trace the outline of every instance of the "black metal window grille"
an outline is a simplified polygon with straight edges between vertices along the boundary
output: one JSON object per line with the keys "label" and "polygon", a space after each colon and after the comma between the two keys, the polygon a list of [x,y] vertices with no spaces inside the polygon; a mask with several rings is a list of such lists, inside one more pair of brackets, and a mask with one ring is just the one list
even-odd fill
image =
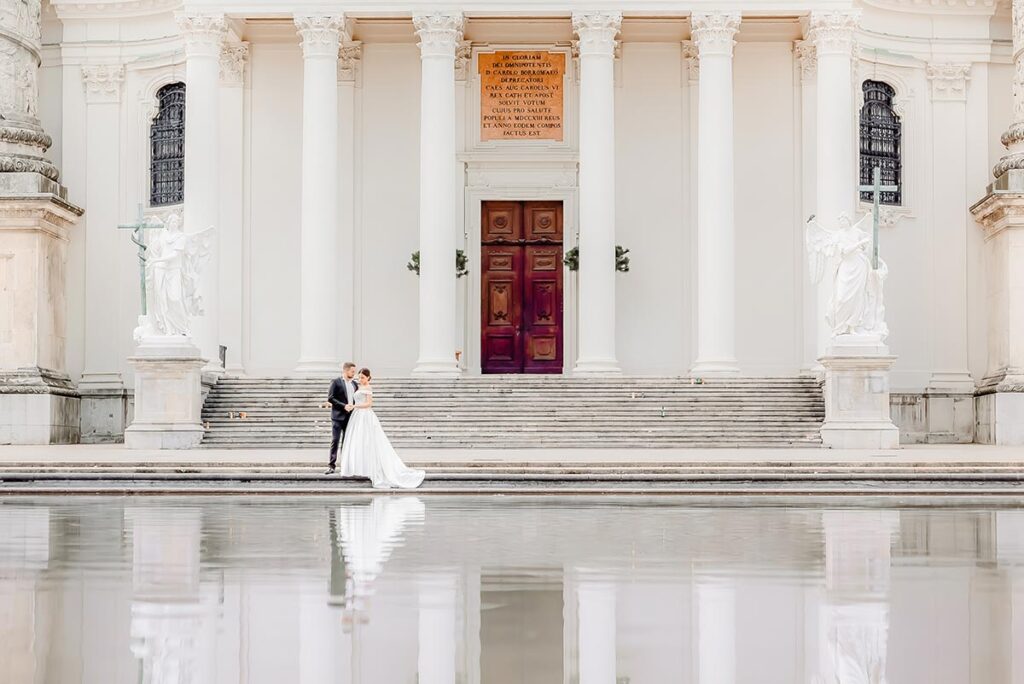
{"label": "black metal window grille", "polygon": [[[859,172],[861,185],[871,185],[873,181],[873,169],[879,166],[881,184],[896,186],[898,190],[880,193],[880,203],[890,205],[900,205],[902,197],[901,170],[901,122],[893,107],[894,89],[884,82],[866,80],[863,84],[864,103],[860,111],[860,153]],[[873,201],[873,193],[869,191],[860,191],[861,200]]]}
{"label": "black metal window grille", "polygon": [[179,82],[164,86],[157,92],[158,104],[158,112],[151,125],[150,137],[151,153],[151,165],[150,206],[161,206],[182,203],[184,193],[184,148],[185,126],[185,84]]}

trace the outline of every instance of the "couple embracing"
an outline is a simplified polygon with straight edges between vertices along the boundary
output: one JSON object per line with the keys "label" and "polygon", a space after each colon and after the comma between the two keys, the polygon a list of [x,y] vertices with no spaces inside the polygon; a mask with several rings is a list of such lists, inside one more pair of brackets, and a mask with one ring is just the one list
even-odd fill
{"label": "couple embracing", "polygon": [[332,436],[328,469],[325,474],[335,474],[340,442],[342,477],[357,477],[370,479],[374,488],[414,488],[419,486],[424,478],[424,471],[408,468],[394,450],[373,410],[373,394],[370,369],[361,368],[357,375],[355,364],[347,362],[342,365],[342,375],[331,382],[328,398],[332,413]]}

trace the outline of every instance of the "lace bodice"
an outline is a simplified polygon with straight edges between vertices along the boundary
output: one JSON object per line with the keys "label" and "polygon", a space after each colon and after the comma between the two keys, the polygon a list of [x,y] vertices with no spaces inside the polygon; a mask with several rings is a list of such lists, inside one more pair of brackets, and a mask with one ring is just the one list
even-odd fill
{"label": "lace bodice", "polygon": [[366,403],[373,393],[371,388],[360,387],[353,395],[353,403],[357,405]]}

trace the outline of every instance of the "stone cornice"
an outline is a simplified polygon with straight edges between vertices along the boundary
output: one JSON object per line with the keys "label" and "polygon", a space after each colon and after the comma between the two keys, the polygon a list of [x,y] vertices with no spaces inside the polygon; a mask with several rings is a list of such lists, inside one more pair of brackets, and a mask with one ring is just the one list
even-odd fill
{"label": "stone cornice", "polygon": [[727,56],[732,56],[735,42],[735,36],[740,27],[741,17],[740,12],[694,12],[691,17],[692,38],[701,58],[712,55]]}
{"label": "stone cornice", "polygon": [[413,15],[413,23],[416,33],[420,40],[419,45],[422,58],[433,57],[449,57],[454,60],[456,52],[463,38],[464,16],[459,12],[434,12],[432,13],[417,13]]}
{"label": "stone cornice", "polygon": [[223,14],[208,14],[193,12],[179,12],[174,15],[184,41],[186,56],[202,56],[220,59],[221,47],[227,32],[227,25]]}
{"label": "stone cornice", "polygon": [[103,0],[96,2],[83,2],[55,0],[51,0],[51,4],[58,18],[62,20],[87,19],[113,19],[128,18],[158,14],[175,10],[181,6],[181,0]]}
{"label": "stone cornice", "polygon": [[296,15],[293,20],[300,38],[304,57],[324,57],[337,59],[341,42],[344,37],[345,17],[341,14],[332,15]]}
{"label": "stone cornice", "polygon": [[811,13],[808,23],[808,32],[806,37],[815,48],[818,56],[830,54],[852,55],[855,34],[859,24],[860,10],[843,10],[841,11],[816,11]]}
{"label": "stone cornice", "polygon": [[121,89],[125,75],[125,69],[123,65],[117,64],[107,64],[103,65],[83,65],[80,70],[87,103],[93,104],[102,103],[116,103],[120,101]]}
{"label": "stone cornice", "polygon": [[592,12],[572,12],[572,28],[579,38],[578,49],[581,58],[590,55],[601,55],[614,57],[617,42],[616,37],[621,27],[622,17],[621,11],[596,11]]}
{"label": "stone cornice", "polygon": [[971,65],[967,63],[963,64],[949,63],[928,63],[926,67],[926,76],[931,84],[932,101],[966,101],[966,94],[967,82],[970,78]]}
{"label": "stone cornice", "polygon": [[997,10],[998,0],[861,0],[866,5],[886,10],[910,13],[933,14],[951,14],[992,15]]}

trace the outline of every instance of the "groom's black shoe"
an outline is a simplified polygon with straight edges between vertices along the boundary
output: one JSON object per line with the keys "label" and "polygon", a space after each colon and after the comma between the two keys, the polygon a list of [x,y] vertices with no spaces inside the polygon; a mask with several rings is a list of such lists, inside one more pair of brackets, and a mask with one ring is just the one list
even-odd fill
{"label": "groom's black shoe", "polygon": [[326,471],[324,471],[323,475],[331,475],[335,473],[337,469],[333,466],[329,466]]}

